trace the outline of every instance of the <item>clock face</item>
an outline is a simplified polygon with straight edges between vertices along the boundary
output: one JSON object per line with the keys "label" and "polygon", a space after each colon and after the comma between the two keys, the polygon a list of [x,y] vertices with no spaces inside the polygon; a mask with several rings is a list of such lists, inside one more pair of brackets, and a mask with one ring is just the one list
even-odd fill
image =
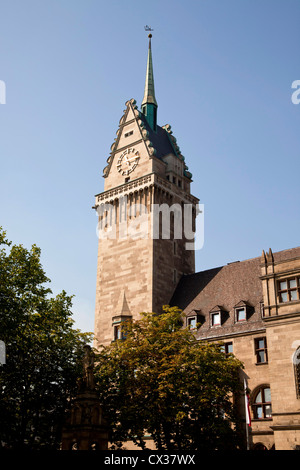
{"label": "clock face", "polygon": [[138,164],[140,157],[139,152],[133,148],[128,148],[121,154],[118,160],[117,164],[117,168],[119,172],[123,175],[128,175],[135,169]]}

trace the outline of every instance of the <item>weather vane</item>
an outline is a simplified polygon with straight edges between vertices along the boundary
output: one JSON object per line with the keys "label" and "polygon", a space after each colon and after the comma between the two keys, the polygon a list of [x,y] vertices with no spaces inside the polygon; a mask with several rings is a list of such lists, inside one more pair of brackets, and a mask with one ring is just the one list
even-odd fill
{"label": "weather vane", "polygon": [[147,25],[144,27],[145,31],[153,31],[153,29],[151,29],[151,27]]}

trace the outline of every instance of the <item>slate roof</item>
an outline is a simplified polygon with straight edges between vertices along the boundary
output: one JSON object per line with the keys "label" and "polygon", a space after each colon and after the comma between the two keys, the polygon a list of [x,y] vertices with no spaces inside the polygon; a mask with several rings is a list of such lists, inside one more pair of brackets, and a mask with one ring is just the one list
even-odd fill
{"label": "slate roof", "polygon": [[141,112],[139,118],[142,120],[145,127],[149,134],[148,138],[151,142],[156,151],[155,157],[160,158],[171,153],[176,154],[174,149],[169,138],[167,131],[162,127],[158,125],[156,132],[152,130],[145,116]]}
{"label": "slate roof", "polygon": [[144,127],[148,132],[148,139],[151,143],[153,147],[156,151],[155,156],[160,159],[168,154],[172,154],[176,155],[179,159],[184,161],[184,175],[190,179],[191,179],[192,175],[188,170],[188,167],[185,162],[185,157],[183,156],[175,138],[171,130],[171,126],[168,124],[162,127],[158,125],[156,131],[152,130],[151,126],[149,125],[145,116],[140,112],[139,118],[143,123]]}
{"label": "slate roof", "polygon": [[[224,337],[262,329],[265,327],[261,316],[261,311],[263,298],[262,285],[260,278],[261,274],[261,257],[251,259],[239,262],[231,263],[227,265],[189,275],[184,275],[181,279],[170,302],[170,305],[180,307],[187,315],[192,314],[197,314],[201,315],[202,325],[198,330],[197,335],[200,338],[205,338]],[[235,311],[234,307],[241,301],[246,302],[250,307],[250,314],[247,322],[235,323]],[[300,247],[273,253],[274,263],[296,257],[300,257]],[[222,325],[219,327],[212,327],[210,321],[210,311],[218,304],[224,312]]]}

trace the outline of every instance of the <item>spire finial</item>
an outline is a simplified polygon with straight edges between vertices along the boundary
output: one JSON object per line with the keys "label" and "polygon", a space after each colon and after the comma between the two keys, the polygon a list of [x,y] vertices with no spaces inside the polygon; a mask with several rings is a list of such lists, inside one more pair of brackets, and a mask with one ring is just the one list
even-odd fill
{"label": "spire finial", "polygon": [[[149,42],[148,54],[147,63],[146,78],[145,82],[144,97],[142,103],[142,110],[143,114],[147,117],[149,124],[153,130],[156,130],[156,118],[157,102],[155,97],[154,80],[153,67],[152,58],[151,41],[152,35],[151,32],[148,34]],[[145,31],[153,31],[149,26],[145,26]]]}

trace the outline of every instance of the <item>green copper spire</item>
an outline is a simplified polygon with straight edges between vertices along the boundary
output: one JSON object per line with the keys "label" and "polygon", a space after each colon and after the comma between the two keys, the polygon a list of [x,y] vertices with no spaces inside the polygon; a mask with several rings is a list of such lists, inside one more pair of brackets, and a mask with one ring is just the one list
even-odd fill
{"label": "green copper spire", "polygon": [[152,59],[151,40],[152,34],[149,34],[149,43],[147,65],[145,85],[144,96],[142,103],[142,112],[146,117],[149,124],[153,130],[156,130],[157,102],[156,102],[154,86],[154,80]]}

